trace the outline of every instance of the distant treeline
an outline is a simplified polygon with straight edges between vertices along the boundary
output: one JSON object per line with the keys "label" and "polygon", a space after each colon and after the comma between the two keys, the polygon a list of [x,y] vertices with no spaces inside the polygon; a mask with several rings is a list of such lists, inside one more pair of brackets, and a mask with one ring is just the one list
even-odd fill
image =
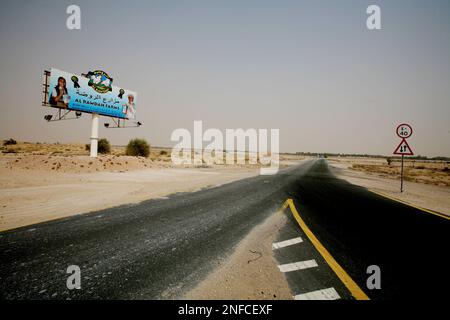
{"label": "distant treeline", "polygon": [[[297,152],[294,154],[302,156],[321,157],[350,157],[373,158],[378,158],[385,159],[389,158],[394,159],[401,158],[401,156],[388,156],[380,155],[360,154],[356,154],[334,153],[325,153],[305,152]],[[430,157],[419,155],[415,156],[407,156],[407,160],[441,161],[450,161],[450,157],[436,156],[438,157]]]}

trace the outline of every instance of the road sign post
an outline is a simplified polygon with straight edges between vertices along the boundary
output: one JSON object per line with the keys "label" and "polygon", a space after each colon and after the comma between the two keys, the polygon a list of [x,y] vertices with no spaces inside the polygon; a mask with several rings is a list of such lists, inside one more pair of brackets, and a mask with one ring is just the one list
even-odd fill
{"label": "road sign post", "polygon": [[400,190],[402,194],[403,191],[403,176],[404,160],[404,155],[402,155],[401,162],[401,185]]}
{"label": "road sign post", "polygon": [[402,124],[397,127],[396,132],[398,136],[402,139],[400,143],[395,150],[393,154],[400,155],[401,155],[401,177],[400,192],[403,192],[403,187],[404,165],[404,156],[407,155],[414,155],[406,139],[408,138],[412,135],[413,131],[411,126],[407,124]]}

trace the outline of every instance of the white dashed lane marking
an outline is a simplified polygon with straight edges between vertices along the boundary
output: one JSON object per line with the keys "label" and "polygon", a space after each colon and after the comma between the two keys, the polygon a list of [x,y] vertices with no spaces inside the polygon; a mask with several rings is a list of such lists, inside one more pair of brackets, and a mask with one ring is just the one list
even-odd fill
{"label": "white dashed lane marking", "polygon": [[[330,288],[318,290],[296,295],[294,297],[295,300],[337,300],[341,298],[336,290],[332,287]],[[302,261],[278,265],[279,270],[284,273],[318,267],[316,260],[312,259],[310,260]],[[301,237],[297,237],[291,239],[278,242],[272,244],[272,250],[276,250],[304,242]]]}
{"label": "white dashed lane marking", "polygon": [[300,237],[296,237],[298,238],[295,238],[279,242],[275,243],[272,244],[272,249],[274,250],[285,247],[297,244],[297,243],[301,243],[303,241]]}
{"label": "white dashed lane marking", "polygon": [[333,288],[326,288],[328,289],[319,290],[306,293],[297,295],[293,296],[295,300],[336,300],[340,299],[340,297],[336,290]]}
{"label": "white dashed lane marking", "polygon": [[305,269],[316,267],[318,266],[317,262],[313,259],[314,260],[310,260],[304,261],[291,263],[280,265],[278,266],[281,272],[288,272]]}

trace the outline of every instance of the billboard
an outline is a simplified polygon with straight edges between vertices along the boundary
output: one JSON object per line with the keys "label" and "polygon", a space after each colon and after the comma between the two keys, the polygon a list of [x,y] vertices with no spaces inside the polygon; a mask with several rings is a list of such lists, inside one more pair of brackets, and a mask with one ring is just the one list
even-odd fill
{"label": "billboard", "polygon": [[99,70],[91,71],[81,76],[53,68],[51,67],[49,85],[49,96],[48,103],[53,107],[102,115],[124,119],[135,119],[137,97],[137,93],[129,90],[118,87],[112,85],[113,80],[106,72]]}

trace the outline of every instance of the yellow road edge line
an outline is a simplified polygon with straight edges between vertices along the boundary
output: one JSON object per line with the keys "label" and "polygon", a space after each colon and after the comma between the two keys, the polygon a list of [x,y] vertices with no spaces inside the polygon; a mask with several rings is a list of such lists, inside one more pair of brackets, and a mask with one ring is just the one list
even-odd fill
{"label": "yellow road edge line", "polygon": [[440,217],[444,219],[450,220],[450,216],[447,215],[442,213],[432,211],[415,205],[405,201],[392,197],[380,192],[369,189],[371,192],[381,196],[397,202],[401,203],[419,210],[436,216]]}
{"label": "yellow road edge line", "polygon": [[338,263],[316,237],[303,220],[297,210],[292,199],[287,199],[283,205],[280,209],[280,211],[284,211],[289,205],[290,210],[299,225],[311,242],[327,263],[350,292],[355,299],[360,300],[370,300],[368,296],[364,292],[356,283]]}

